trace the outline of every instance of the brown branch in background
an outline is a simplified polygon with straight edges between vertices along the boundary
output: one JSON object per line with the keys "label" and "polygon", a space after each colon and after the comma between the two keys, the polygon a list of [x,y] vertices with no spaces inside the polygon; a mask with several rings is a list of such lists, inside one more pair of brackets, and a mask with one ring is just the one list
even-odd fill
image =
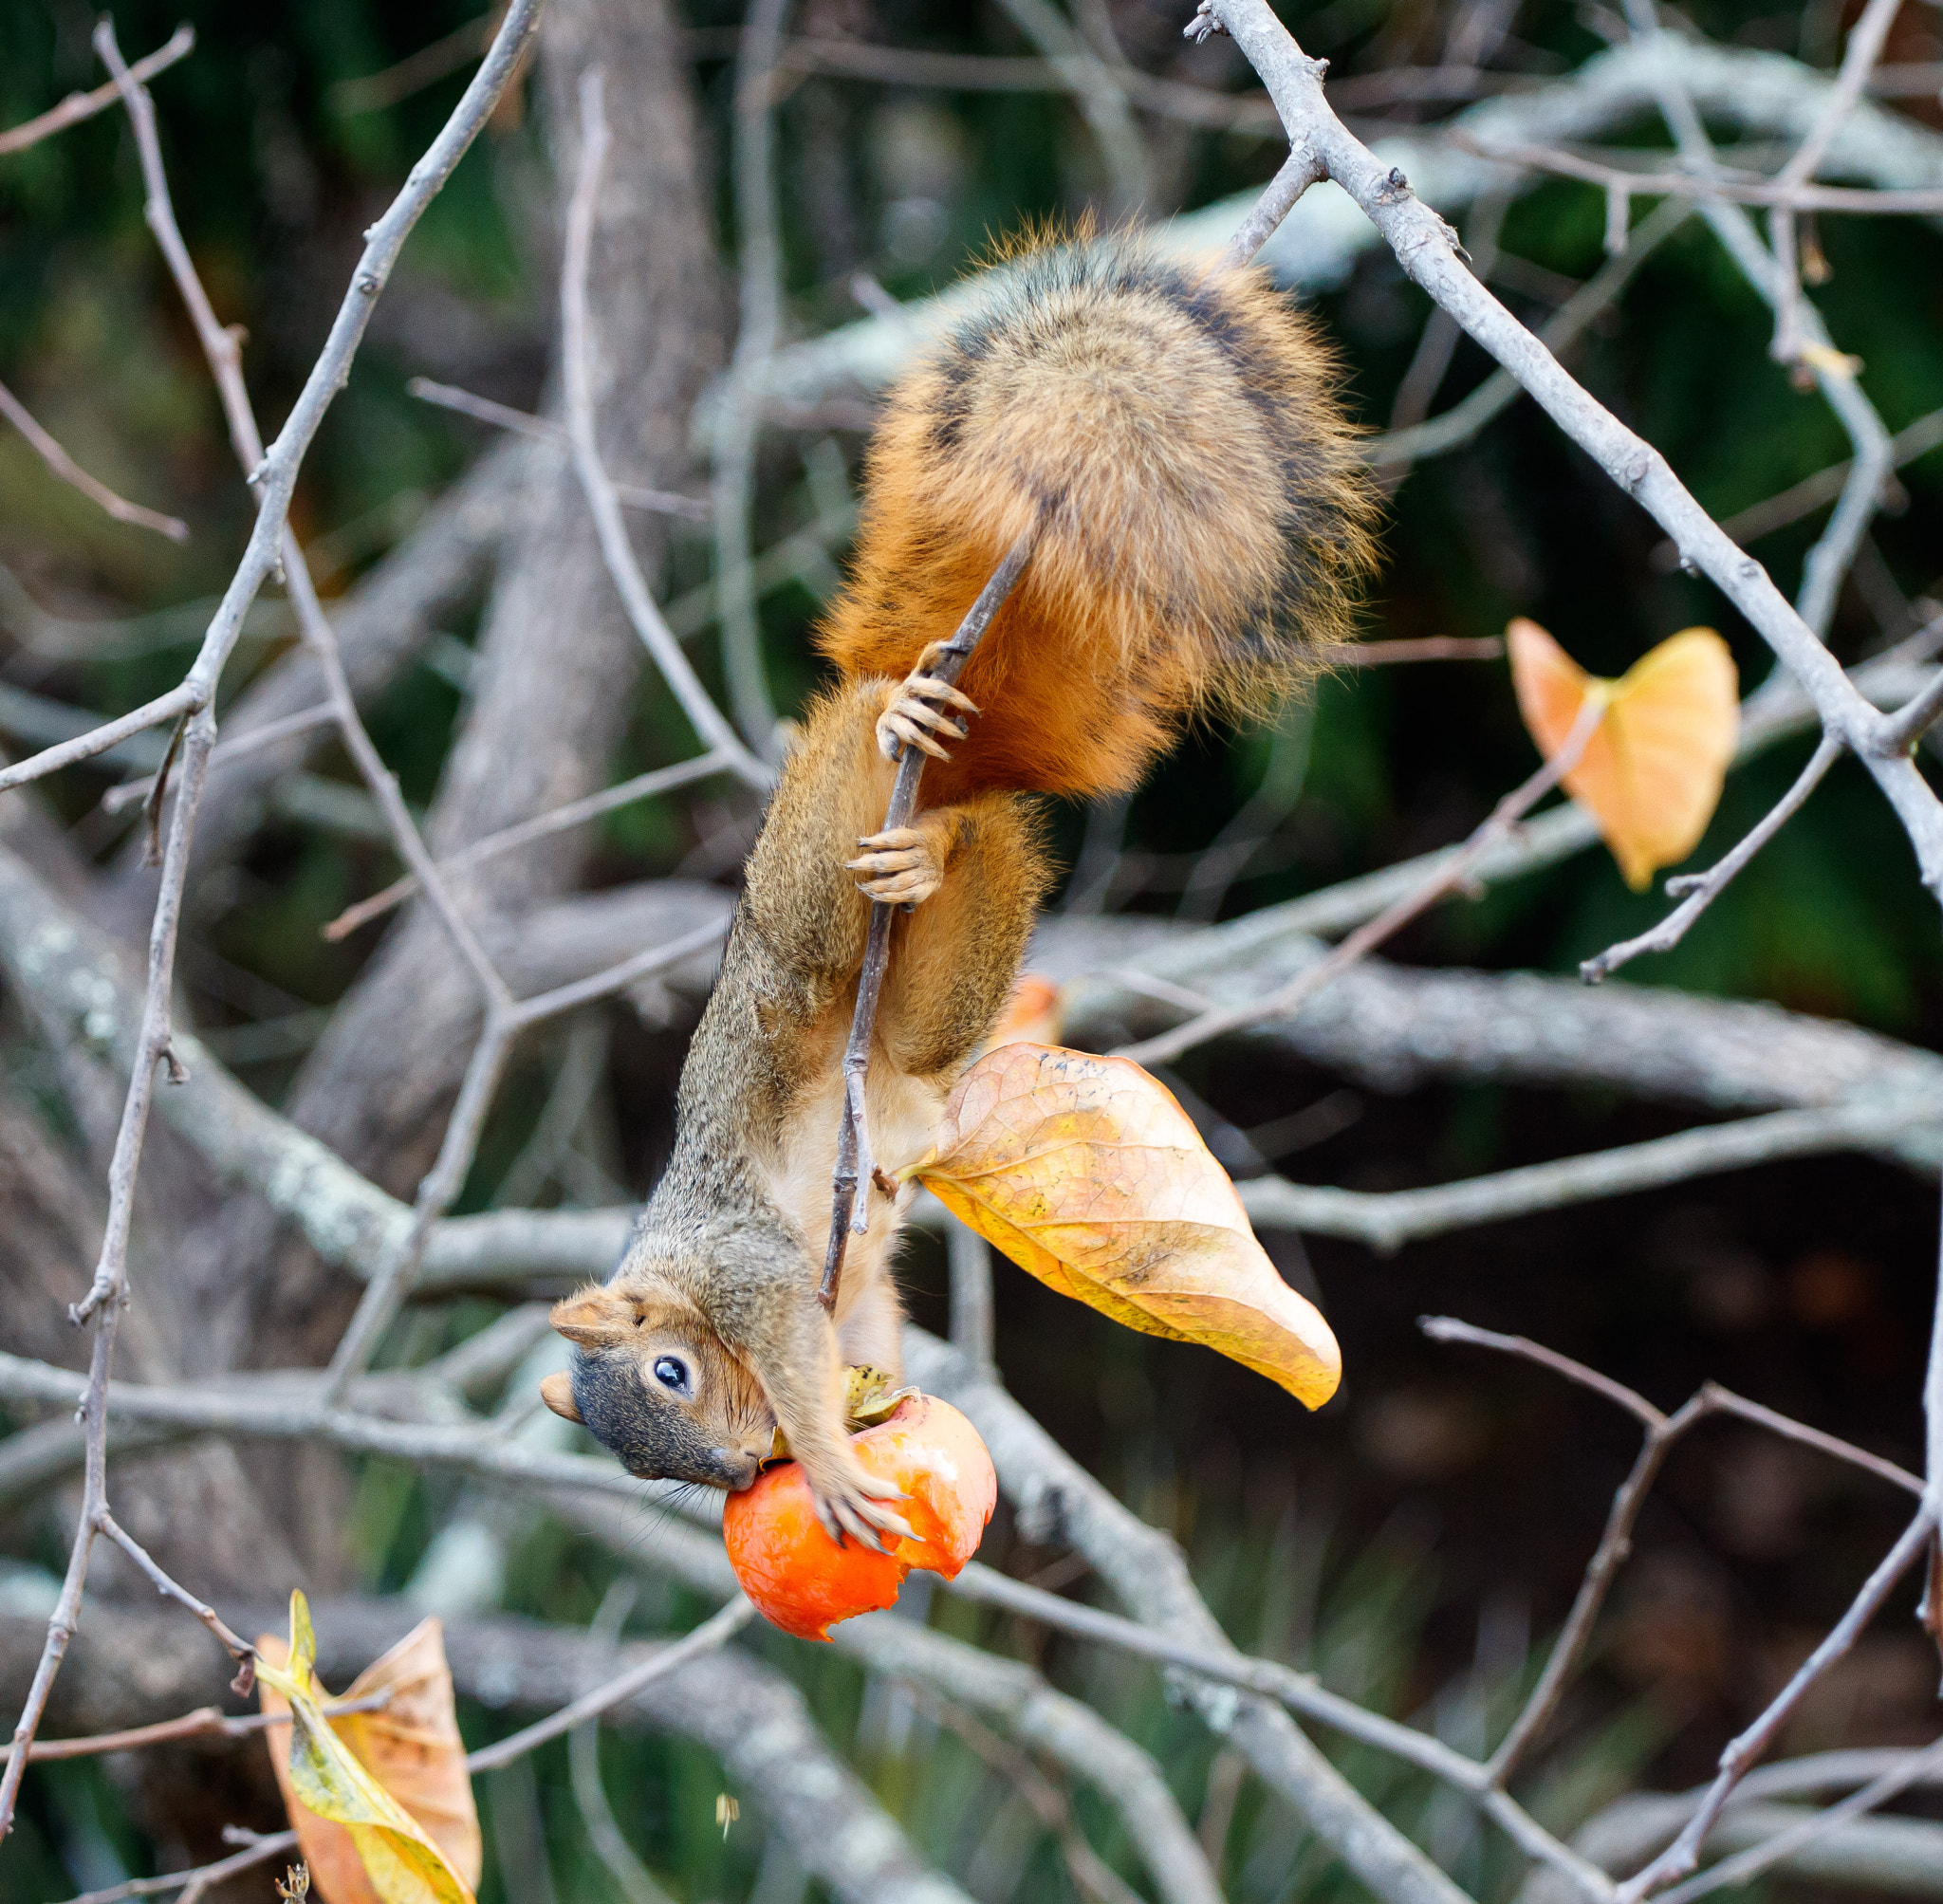
{"label": "brown branch in background", "polygon": [[180,519],[128,502],[76,464],[56,439],[44,429],[6,385],[0,383],[0,413],[20,432],[53,474],[85,495],[114,520],[157,531],[176,543],[186,542],[190,533],[188,525]]}
{"label": "brown branch in background", "polygon": [[[0,133],[0,157],[21,150],[106,109],[118,100],[118,84],[112,80],[89,92],[75,92],[48,111]],[[194,28],[184,23],[160,48],[137,60],[128,70],[139,84],[146,82],[186,56],[194,46]]]}
{"label": "brown branch in background", "polygon": [[1323,650],[1318,657],[1326,666],[1364,667],[1442,660],[1486,660],[1501,658],[1505,653],[1504,638],[1465,638],[1431,637],[1341,643]]}
{"label": "brown branch in background", "polygon": [[349,118],[388,107],[435,83],[480,58],[490,43],[498,16],[489,11],[379,72],[336,83],[326,95],[328,104],[339,117]]}
{"label": "brown branch in background", "polygon": [[[867,1229],[868,1197],[858,1211],[860,1185],[876,1177],[866,1121],[866,1085],[877,1009],[888,961],[890,931],[895,905],[872,900],[866,944],[852,1023],[842,1060],[844,1098],[841,1115],[830,1232],[818,1298],[826,1312],[835,1313],[848,1235]],[[953,685],[1024,571],[1037,539],[1037,523],[1020,535],[976,598],[953,637],[927,654],[927,673]],[[925,758],[920,749],[904,748],[881,831],[907,826],[915,808]]]}
{"label": "brown branch in background", "polygon": [[[29,1763],[62,1761],[138,1749],[153,1745],[207,1736],[244,1738],[291,1721],[289,1711],[228,1714],[216,1706],[204,1706],[176,1718],[104,1733],[52,1740],[37,1739],[29,1748]],[[387,1689],[351,1700],[325,1703],[323,1710],[331,1717],[384,1709],[393,1695]],[[0,1747],[0,1758],[10,1752],[11,1747]]]}
{"label": "brown branch in background", "polygon": [[299,1849],[295,1830],[287,1831],[256,1839],[229,1857],[199,1867],[148,1878],[132,1879],[76,1896],[68,1904],[124,1904],[124,1900],[160,1895],[172,1892],[181,1893],[181,1904],[192,1904],[214,1886],[271,1859]]}
{"label": "brown branch in background", "polygon": [[[1722,520],[1722,529],[1744,545],[1784,527],[1841,495],[1853,464],[1846,458],[1799,481],[1787,489]],[[1899,468],[1943,445],[1943,408],[1918,417],[1889,439],[1894,467]],[[1671,567],[1677,552],[1669,543],[1655,551],[1656,563]]]}

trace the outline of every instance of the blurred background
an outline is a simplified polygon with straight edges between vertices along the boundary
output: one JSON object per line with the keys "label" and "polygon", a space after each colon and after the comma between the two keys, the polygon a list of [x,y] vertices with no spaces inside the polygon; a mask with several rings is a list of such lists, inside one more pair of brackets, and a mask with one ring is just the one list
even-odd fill
{"label": "blurred background", "polygon": [[[1474,1749],[1496,1734],[1564,1610],[1637,1441],[1627,1417],[1534,1370],[1425,1342],[1414,1319],[1430,1310],[1539,1338],[1675,1406],[1706,1378],[1919,1467],[1918,1389],[1937,1261],[1935,1187],[1880,1162],[1796,1160],[1412,1246],[1386,1260],[1352,1244],[1272,1239],[1286,1274],[1312,1279],[1344,1346],[1347,1381],[1319,1418],[1200,1352],[1132,1336],[998,1266],[998,1362],[1009,1387],[1064,1445],[1143,1515],[1176,1531],[1231,1636]],[[26,751],[49,706],[120,712],[179,679],[250,519],[198,348],[145,227],[133,141],[114,111],[0,162],[0,377],[88,471],[191,525],[181,545],[108,521],[0,429],[0,735]],[[181,226],[221,319],[246,330],[245,370],[268,434],[309,369],[368,225],[453,104],[485,36],[470,0],[285,0],[273,8],[130,0],[114,16],[130,57],[192,21],[197,50],[153,84]],[[1499,658],[1341,670],[1274,730],[1198,732],[1121,814],[1056,816],[1073,910],[1227,917],[1463,837],[1536,763]],[[1901,1524],[1887,1489],[1730,1424],[1696,1434],[1659,1485],[1554,1766],[1542,1816],[1568,1826],[1629,1784],[1688,1785],[1821,1635]],[[416,232],[305,470],[292,518],[324,596],[340,597],[402,541],[498,434],[413,397],[415,377],[544,412],[560,259],[550,120],[535,83],[471,152]],[[947,287],[1027,220],[1130,213],[1068,94],[894,74],[786,70],[774,118],[786,339],[808,338]],[[1720,626],[1751,690],[1769,656],[1712,589],[1666,561],[1656,527],[1526,401],[1460,449],[1414,467],[1394,494],[1368,634],[1488,638],[1527,614],[1601,675],[1692,623]],[[1934,1049],[1943,1031],[1943,957],[1903,837],[1860,768],[1847,762],[1675,953],[1633,968],[1628,982],[1780,1003]],[[1768,358],[1769,317],[1696,218],[1660,244],[1574,360],[1588,388],[1659,448],[1715,518],[1730,518],[1849,453],[1829,408]],[[321,928],[398,872],[346,758],[325,751],[224,871],[183,967],[186,1007],[215,1053],[280,1103],[386,926],[327,941]],[[1289,1177],[1363,1190],[1432,1183],[1660,1135],[1691,1116],[1606,1094],[1435,1082],[1393,1096],[1286,1059],[1222,1047],[1181,1066],[1192,1092]],[[459,1208],[638,1199],[660,1168],[690,1000],[620,1003],[522,1051]],[[1623,32],[1600,0],[1333,0],[1279,7],[1360,132],[1422,126],[1578,67]],[[772,1636],[767,1644],[916,1839],[980,1898],[1071,1896],[1071,1876],[978,1747],[910,1699]],[[939,1614],[1075,1679],[1159,1756],[1240,1899],[1330,1898],[1354,1891],[1136,1669],[953,1608]],[[809,634],[839,579],[870,407],[860,398],[764,428],[756,453],[753,545],[805,545],[761,578],[763,653],[786,713],[819,679]],[[1930,221],[1827,217],[1817,303],[1891,431],[1943,407],[1943,237]],[[1560,972],[1663,913],[1595,852],[1434,912],[1388,950],[1404,962]],[[610,1734],[604,1758],[617,1811],[670,1894],[691,1900],[796,1896],[752,1833],[715,1822],[720,1769],[692,1743]],[[141,1871],[205,1827],[145,1804],[113,1762],[37,1774],[0,1890],[26,1904]],[[1449,407],[1490,368],[1467,341],[1425,390],[1426,300],[1376,245],[1314,306],[1340,349],[1350,407],[1373,430]],[[1943,453],[1911,460],[1839,600],[1829,645],[1851,663],[1921,625],[1943,569]],[[562,1747],[488,1782],[490,1899],[608,1899],[614,1881],[587,1852]],[[579,882],[595,889],[669,876],[732,885],[758,815],[753,798],[721,782],[603,819]],[[1934,1730],[1936,1658],[1908,1617],[1912,1593],[1801,1710],[1786,1747],[1915,1743]],[[1524,190],[1502,214],[1492,288],[1538,323],[1603,263],[1604,194],[1558,179]],[[472,682],[477,602],[455,608],[366,713],[414,805],[431,802]],[[741,9],[692,0],[678,9],[716,268],[716,363],[735,337],[732,85]],[[802,0],[786,36],[1019,63],[1036,51],[995,5]],[[1142,113],[1146,217],[1163,218],[1265,182],[1283,151],[1261,121],[1223,128]],[[370,1463],[350,1486],[348,1584],[390,1592],[415,1578],[453,1484]],[[82,0],[0,0],[0,125],[100,82]],[[1239,95],[1255,83],[1231,43],[1185,44],[1178,0],[1075,0],[1080,28],[1144,74]],[[1484,1899],[1508,1896],[1513,1870],[1461,1809],[1389,1764],[1342,1750],[1342,1764]],[[617,1572],[613,1560],[538,1521],[513,1544],[503,1604],[584,1624]],[[1832,66],[1857,6],[1698,3],[1678,16],[1713,40]],[[46,785],[71,846],[103,870],[123,861],[139,815],[100,806],[110,774],[83,768]],[[665,688],[643,676],[619,727],[610,780],[683,756],[691,740]],[[1695,863],[1705,865],[1775,801],[1808,754],[1803,739],[1736,773]],[[710,530],[674,522],[652,581],[674,619],[709,627]],[[1934,77],[1887,103],[1934,130],[1943,14],[1910,0],[1884,60]],[[65,1113],[31,1028],[8,1006],[0,1067],[57,1131]],[[295,638],[280,598],[265,596],[225,686],[234,693]],[[1825,510],[1749,544],[1788,592]],[[944,1251],[920,1238],[908,1265],[916,1318],[943,1327]],[[5,1532],[16,1562],[60,1566],[61,1519],[31,1512]],[[1469,71],[1429,100],[1385,97],[1382,76],[1406,68]],[[418,1359],[492,1313],[461,1303],[423,1319]],[[589,1078],[562,1139],[534,1147],[565,1076]],[[1046,1565],[1001,1519],[985,1551],[1016,1574]],[[1253,850],[1213,878],[1205,853],[1241,829]],[[203,1801],[237,1817],[242,1769]],[[713,638],[691,646],[705,679],[722,689]]]}

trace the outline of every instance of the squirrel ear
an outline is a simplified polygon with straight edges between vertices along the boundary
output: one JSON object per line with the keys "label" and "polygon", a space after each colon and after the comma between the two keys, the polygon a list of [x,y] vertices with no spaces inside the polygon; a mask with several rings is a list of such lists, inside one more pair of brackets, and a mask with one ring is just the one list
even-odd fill
{"label": "squirrel ear", "polygon": [[544,1377],[539,1385],[540,1395],[546,1407],[557,1414],[572,1422],[581,1423],[583,1418],[577,1408],[573,1396],[570,1377],[564,1371],[556,1371]]}
{"label": "squirrel ear", "polygon": [[635,1306],[603,1287],[594,1287],[556,1303],[549,1317],[552,1328],[582,1348],[598,1349],[626,1340],[633,1332]]}

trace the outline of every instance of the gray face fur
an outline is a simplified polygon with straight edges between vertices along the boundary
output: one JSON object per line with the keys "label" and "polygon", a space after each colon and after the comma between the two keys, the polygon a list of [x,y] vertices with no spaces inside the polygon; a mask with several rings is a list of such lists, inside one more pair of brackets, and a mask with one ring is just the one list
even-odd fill
{"label": "gray face fur", "polygon": [[744,1449],[720,1445],[683,1403],[644,1375],[638,1357],[628,1349],[573,1350],[569,1360],[574,1402],[586,1428],[621,1461],[628,1471],[642,1479],[676,1479],[740,1491],[752,1484],[757,1470],[756,1458]]}

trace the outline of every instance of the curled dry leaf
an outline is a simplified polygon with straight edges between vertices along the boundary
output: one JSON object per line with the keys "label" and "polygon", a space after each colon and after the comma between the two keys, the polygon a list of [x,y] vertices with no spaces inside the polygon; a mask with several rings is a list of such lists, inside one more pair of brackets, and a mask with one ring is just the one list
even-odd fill
{"label": "curled dry leaf", "polygon": [[1658,869],[1683,860],[1698,843],[1714,811],[1738,736],[1738,677],[1728,645],[1712,629],[1690,628],[1659,643],[1616,681],[1589,675],[1537,623],[1521,618],[1509,623],[1506,637],[1520,712],[1540,750],[1548,760],[1564,745],[1590,696],[1601,699],[1607,712],[1574,767],[1564,776],[1564,787],[1592,815],[1629,886],[1643,891]]}
{"label": "curled dry leaf", "polygon": [[901,1174],[918,1178],[967,1224],[1041,1281],[1141,1332],[1208,1345],[1279,1383],[1312,1409],[1328,1399],[1341,1380],[1341,1351],[1327,1324],[1312,1304],[1286,1285],[1256,1240],[1232,1185],[1170,1092],[1133,1062],[1017,1043],[990,1052],[969,1068],[949,1101],[933,1149]]}
{"label": "curled dry leaf", "polygon": [[301,1593],[292,1595],[290,1641],[268,1635],[258,1640],[260,1691],[265,1711],[292,1711],[291,1727],[270,1728],[267,1737],[286,1807],[319,1896],[327,1904],[472,1904],[483,1863],[483,1847],[438,1621],[428,1618],[357,1677],[344,1699],[391,1693],[384,1708],[332,1717],[324,1710],[328,1698],[314,1674],[315,1645],[306,1604]]}

